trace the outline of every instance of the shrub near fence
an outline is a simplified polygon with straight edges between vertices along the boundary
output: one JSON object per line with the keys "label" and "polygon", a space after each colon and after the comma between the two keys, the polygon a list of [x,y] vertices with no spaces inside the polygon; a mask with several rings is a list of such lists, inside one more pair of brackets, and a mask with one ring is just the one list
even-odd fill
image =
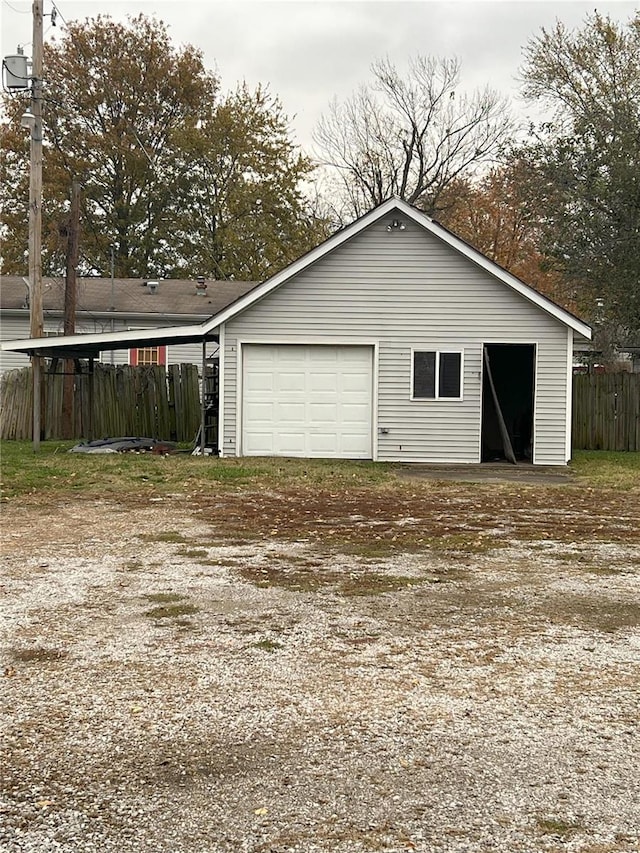
{"label": "shrub near fence", "polygon": [[[93,437],[142,436],[165,440],[190,441],[194,439],[200,423],[200,399],[198,369],[194,364],[134,367],[96,363],[94,369]],[[0,379],[0,438],[22,440],[32,438],[32,380],[30,367],[5,373]],[[45,439],[56,439],[62,437],[63,362],[58,362],[56,373],[45,373],[43,384],[43,427]],[[90,379],[87,362],[80,362],[81,372],[75,375],[74,416],[74,435],[78,438],[88,437],[90,425]]]}
{"label": "shrub near fence", "polygon": [[573,379],[573,448],[584,450],[640,451],[640,374],[621,373],[576,374]]}

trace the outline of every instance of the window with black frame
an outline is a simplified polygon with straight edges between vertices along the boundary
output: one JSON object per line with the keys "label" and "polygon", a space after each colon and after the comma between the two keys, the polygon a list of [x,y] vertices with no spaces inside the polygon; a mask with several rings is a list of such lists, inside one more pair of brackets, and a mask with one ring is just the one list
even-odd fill
{"label": "window with black frame", "polygon": [[412,399],[462,399],[462,353],[458,351],[413,351]]}

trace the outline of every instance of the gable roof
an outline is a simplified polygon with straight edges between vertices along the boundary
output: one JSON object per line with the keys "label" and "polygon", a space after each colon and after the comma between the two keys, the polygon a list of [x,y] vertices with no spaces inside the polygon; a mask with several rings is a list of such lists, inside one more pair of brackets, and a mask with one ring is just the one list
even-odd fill
{"label": "gable roof", "polygon": [[[53,338],[6,342],[0,345],[0,349],[45,355],[63,355],[67,352],[81,350],[85,354],[152,343],[193,342],[213,339],[221,325],[245,310],[380,219],[395,213],[407,217],[521,296],[583,337],[591,340],[592,332],[588,325],[486,257],[470,245],[420,211],[400,199],[391,198],[341,230],[276,274],[245,292],[221,308],[208,319],[198,324],[142,330],[138,332],[117,332],[68,336]],[[152,294],[151,299],[159,294]]]}
{"label": "gable roof", "polygon": [[585,338],[591,339],[591,329],[586,323],[510,273],[489,259],[469,244],[433,220],[425,214],[399,198],[393,198],[384,202],[356,221],[333,235],[314,249],[242,296],[204,323],[204,327],[209,330],[229,320],[343,244],[380,219],[398,213],[408,218],[438,238],[472,262],[486,271],[514,291]]}

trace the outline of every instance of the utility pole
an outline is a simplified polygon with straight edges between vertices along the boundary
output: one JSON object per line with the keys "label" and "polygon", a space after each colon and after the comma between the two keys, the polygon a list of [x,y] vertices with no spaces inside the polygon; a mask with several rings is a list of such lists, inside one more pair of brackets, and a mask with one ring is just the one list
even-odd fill
{"label": "utility pole", "polygon": [[[42,153],[43,148],[42,107],[43,65],[43,0],[33,0],[32,12],[33,20],[33,33],[32,40],[33,50],[32,65],[30,171],[29,214],[29,272],[30,294],[30,334],[32,338],[43,337],[42,266]],[[32,358],[33,384],[33,450],[38,451],[40,446],[43,359],[35,354]]]}
{"label": "utility pole", "polygon": [[[80,184],[73,179],[71,191],[71,202],[67,235],[66,274],[64,301],[64,335],[72,335],[75,331],[75,327],[77,292],[77,269],[79,257],[80,203]],[[62,411],[62,428],[63,438],[74,438],[74,360],[65,358],[64,365]]]}

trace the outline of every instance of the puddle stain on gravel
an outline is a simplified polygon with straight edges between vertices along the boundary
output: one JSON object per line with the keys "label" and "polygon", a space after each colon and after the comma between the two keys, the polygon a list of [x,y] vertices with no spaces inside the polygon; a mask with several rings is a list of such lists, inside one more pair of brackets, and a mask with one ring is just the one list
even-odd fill
{"label": "puddle stain on gravel", "polygon": [[68,657],[69,651],[57,648],[41,647],[27,648],[13,649],[11,653],[12,657],[15,662],[26,663],[47,663],[60,661]]}
{"label": "puddle stain on gravel", "polygon": [[[199,612],[199,608],[195,605],[187,600],[185,595],[174,593],[149,593],[144,596],[148,601],[157,605],[157,606],[145,611],[144,615],[149,618],[157,620],[164,620],[173,619],[177,620],[181,617],[189,616]],[[182,627],[189,626],[191,622],[185,621],[177,621]]]}
{"label": "puddle stain on gravel", "polygon": [[243,566],[237,569],[237,575],[258,587],[267,589],[277,587],[294,592],[315,592],[326,590],[344,596],[365,596],[378,595],[418,586],[428,580],[417,576],[407,576],[362,570],[358,571],[323,569],[314,566],[309,568],[298,566],[288,567],[284,565],[266,566],[260,564],[253,566]]}
{"label": "puddle stain on gravel", "polygon": [[186,602],[180,603],[160,605],[149,610],[145,611],[144,615],[149,618],[159,620],[181,617],[197,613],[199,609],[196,605]]}

